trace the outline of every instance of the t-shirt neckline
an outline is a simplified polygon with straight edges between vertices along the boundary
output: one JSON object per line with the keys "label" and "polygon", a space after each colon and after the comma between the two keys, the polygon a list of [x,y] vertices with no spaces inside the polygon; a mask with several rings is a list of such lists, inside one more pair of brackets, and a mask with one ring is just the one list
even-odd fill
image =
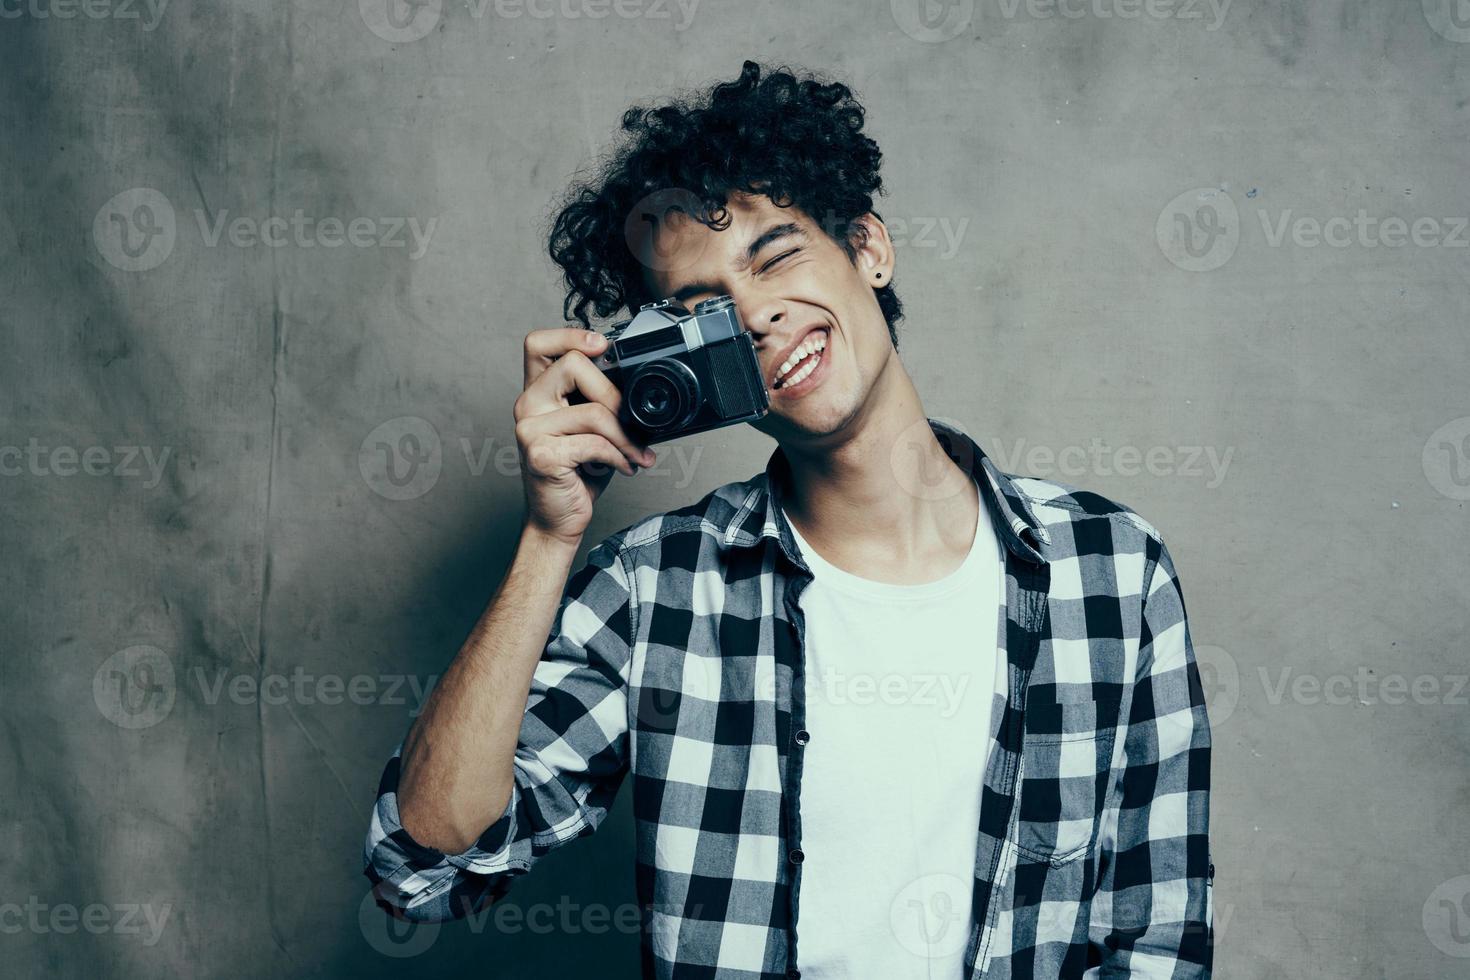
{"label": "t-shirt neckline", "polygon": [[954,592],[978,573],[982,562],[994,557],[986,547],[988,543],[994,548],[997,544],[978,483],[971,479],[977,498],[977,518],[970,550],[960,565],[942,578],[929,582],[913,584],[898,584],[881,582],[856,575],[840,568],[823,559],[802,536],[783,509],[783,513],[803,557],[815,576],[828,586],[859,597],[885,601],[907,601],[935,598]]}

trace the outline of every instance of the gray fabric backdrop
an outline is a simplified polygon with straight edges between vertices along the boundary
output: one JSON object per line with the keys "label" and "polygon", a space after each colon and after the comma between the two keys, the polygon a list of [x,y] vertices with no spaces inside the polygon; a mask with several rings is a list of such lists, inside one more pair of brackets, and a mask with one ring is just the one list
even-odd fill
{"label": "gray fabric backdrop", "polygon": [[[1466,329],[1470,21],[1448,1],[969,0],[767,3],[565,0],[193,4],[178,0],[0,1],[0,555],[0,719],[0,952],[7,974],[134,977],[405,976],[472,968],[484,976],[637,975],[628,795],[599,834],[546,860],[493,919],[396,936],[365,899],[359,848],[382,763],[499,579],[522,508],[511,421],[524,330],[560,323],[558,279],[543,250],[550,201],[606,143],[628,102],[734,75],[744,57],[831,69],[857,88],[886,156],[884,215],[898,244],[903,356],[932,416],[958,421],[1006,468],[1083,485],[1128,503],[1161,528],[1178,563],[1213,712],[1219,976],[1450,977],[1470,955],[1466,500],[1470,498],[1470,343]],[[773,444],[745,426],[666,446],[659,467],[608,492],[588,539],[760,470]]]}

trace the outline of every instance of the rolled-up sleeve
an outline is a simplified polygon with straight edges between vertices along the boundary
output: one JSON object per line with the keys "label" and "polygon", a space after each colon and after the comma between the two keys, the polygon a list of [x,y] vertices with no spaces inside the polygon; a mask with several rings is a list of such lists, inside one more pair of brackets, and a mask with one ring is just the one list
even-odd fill
{"label": "rolled-up sleeve", "polygon": [[595,546],[582,566],[569,577],[542,656],[534,672],[516,749],[511,797],[503,814],[463,854],[447,854],[414,841],[400,823],[397,801],[401,743],[384,769],[364,848],[364,872],[385,912],[413,921],[438,921],[463,917],[504,896],[514,878],[530,870],[535,861],[552,848],[595,831],[605,817],[627,770],[627,691],[633,630],[632,580],[623,563],[618,534]]}
{"label": "rolled-up sleeve", "polygon": [[1103,977],[1204,978],[1211,976],[1213,955],[1213,871],[1209,843],[1210,733],[1203,690],[1188,626],[1182,591],[1167,547],[1158,540],[1150,543],[1151,570],[1145,590],[1138,666],[1125,738],[1121,791],[1116,809],[1106,815],[1101,841],[1099,886],[1090,939],[1101,948],[1103,963],[1095,975]]}

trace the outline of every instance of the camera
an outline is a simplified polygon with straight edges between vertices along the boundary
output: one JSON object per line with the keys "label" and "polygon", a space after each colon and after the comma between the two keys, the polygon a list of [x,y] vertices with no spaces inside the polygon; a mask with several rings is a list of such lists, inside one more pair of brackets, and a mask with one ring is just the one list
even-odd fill
{"label": "camera", "polygon": [[646,445],[741,422],[758,420],[768,412],[769,399],[752,340],[742,327],[732,297],[722,295],[697,303],[692,312],[672,298],[644,305],[632,319],[615,324],[607,335],[607,350],[593,362],[622,391],[621,422],[631,436]]}

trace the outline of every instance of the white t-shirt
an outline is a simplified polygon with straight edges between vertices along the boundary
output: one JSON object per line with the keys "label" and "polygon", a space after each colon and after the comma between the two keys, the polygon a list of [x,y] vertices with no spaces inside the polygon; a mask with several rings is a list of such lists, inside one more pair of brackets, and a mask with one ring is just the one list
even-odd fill
{"label": "white t-shirt", "polygon": [[958,569],[940,580],[916,585],[885,584],[853,575],[825,562],[792,526],[800,549],[815,577],[799,598],[805,619],[805,752],[800,798],[802,866],[797,927],[797,963],[804,979],[868,977],[960,980],[969,929],[975,853],[996,672],[998,618],[1004,603],[1003,552],[976,485],[979,518],[969,555]]}

